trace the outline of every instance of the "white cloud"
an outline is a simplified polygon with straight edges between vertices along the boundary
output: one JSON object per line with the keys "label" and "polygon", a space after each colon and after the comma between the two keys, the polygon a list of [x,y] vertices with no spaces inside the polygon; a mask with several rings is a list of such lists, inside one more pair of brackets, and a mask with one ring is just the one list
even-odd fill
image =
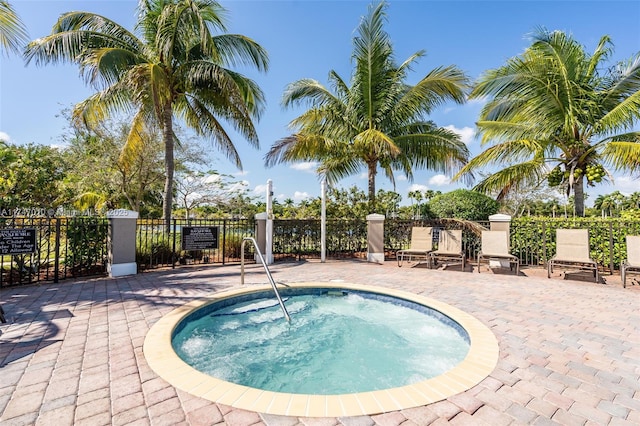
{"label": "white cloud", "polygon": [[0,131],[0,141],[3,141],[7,143],[11,143],[11,138],[7,133]]}
{"label": "white cloud", "polygon": [[359,175],[359,179],[368,179],[368,173],[366,172],[364,172]]}
{"label": "white cloud", "polygon": [[396,181],[407,181],[407,179],[405,175],[404,174],[394,175]]}
{"label": "white cloud", "polygon": [[292,169],[301,171],[310,172],[315,172],[316,168],[317,168],[318,164],[317,162],[300,162],[302,163],[297,163],[290,166]]}
{"label": "white cloud", "polygon": [[613,184],[614,188],[622,193],[626,193],[628,195],[632,193],[640,190],[640,181],[636,178],[628,176],[614,176],[614,180]]}
{"label": "white cloud", "polygon": [[234,176],[239,176],[237,177],[244,176],[245,176],[249,174],[249,171],[243,170],[239,171],[238,171],[232,174]]}
{"label": "white cloud", "polygon": [[419,184],[413,184],[408,188],[408,192],[417,191],[424,192],[430,189],[429,188],[429,187],[425,185]]}
{"label": "white cloud", "polygon": [[442,186],[447,185],[451,182],[450,178],[442,174],[438,174],[430,178],[428,182],[430,185],[437,186]]}
{"label": "white cloud", "polygon": [[457,133],[460,137],[463,143],[468,146],[472,143],[474,139],[475,131],[473,128],[466,126],[462,128],[458,128],[453,125],[447,125],[449,126],[444,126],[444,128],[453,132]]}
{"label": "white cloud", "polygon": [[485,104],[489,101],[489,98],[485,96],[477,98],[467,100],[466,104],[469,105],[479,105],[481,106]]}
{"label": "white cloud", "polygon": [[297,201],[310,198],[310,195],[306,192],[295,191],[293,197],[294,200]]}
{"label": "white cloud", "polygon": [[256,185],[253,190],[253,193],[257,195],[266,195],[267,185],[261,184],[260,185]]}
{"label": "white cloud", "polygon": [[215,183],[220,181],[221,180],[221,176],[217,174],[211,174],[206,176],[205,175],[204,182],[207,183]]}
{"label": "white cloud", "polygon": [[[243,181],[234,183],[230,185],[227,189],[227,192],[232,193],[245,193],[249,185],[249,181],[244,180]],[[264,193],[266,190],[266,185],[265,188],[262,192]]]}

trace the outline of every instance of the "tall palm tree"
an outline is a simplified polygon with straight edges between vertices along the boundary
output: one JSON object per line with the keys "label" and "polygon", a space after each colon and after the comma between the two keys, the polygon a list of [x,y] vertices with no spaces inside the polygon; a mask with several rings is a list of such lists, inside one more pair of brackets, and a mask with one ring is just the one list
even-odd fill
{"label": "tall palm tree", "polygon": [[225,11],[215,0],[142,0],[139,4],[139,17],[136,27],[140,37],[106,17],[86,12],[70,12],[62,15],[53,28],[51,35],[31,42],[25,53],[27,63],[34,59],[37,64],[69,62],[78,64],[87,82],[95,86],[100,91],[74,107],[74,117],[92,126],[114,113],[128,113],[132,118],[131,131],[122,154],[125,158],[139,146],[145,128],[157,128],[161,131],[165,149],[165,179],[163,209],[166,224],[170,224],[173,195],[174,146],[177,141],[173,121],[180,120],[198,135],[209,138],[236,166],[241,167],[241,162],[232,140],[220,120],[229,123],[254,146],[258,147],[258,137],[252,119],[258,119],[264,104],[264,95],[253,81],[226,67],[239,64],[254,66],[261,71],[267,70],[268,62],[266,51],[254,41],[244,36],[235,34],[213,34],[227,31],[223,19]]}
{"label": "tall palm tree", "polygon": [[632,130],[640,117],[640,54],[614,67],[608,67],[605,62],[612,52],[612,43],[607,35],[601,38],[593,54],[586,53],[585,48],[570,36],[562,32],[539,29],[533,36],[533,43],[522,55],[511,59],[502,67],[486,72],[472,90],[470,98],[488,98],[477,125],[482,135],[482,144],[495,143],[470,161],[454,179],[466,176],[478,169],[494,165],[500,169],[477,184],[474,189],[489,193],[497,192],[499,200],[510,192],[532,183],[537,185],[546,178],[552,186],[561,184],[566,186],[567,196],[573,191],[577,216],[584,216],[584,190],[585,176],[589,185],[598,184],[605,174],[604,166],[631,172],[640,165],[640,132]]}
{"label": "tall palm tree", "polygon": [[310,105],[309,109],[289,124],[295,133],[274,143],[265,158],[267,167],[278,163],[316,160],[321,163],[317,171],[331,184],[344,177],[359,173],[363,167],[367,169],[369,209],[373,212],[375,208],[375,179],[379,166],[394,184],[394,171],[400,171],[411,180],[414,168],[426,168],[450,173],[468,160],[468,150],[457,134],[437,126],[425,118],[433,109],[447,101],[464,102],[468,80],[464,73],[454,66],[439,67],[431,71],[413,87],[405,82],[410,67],[425,53],[416,52],[400,65],[396,65],[391,41],[384,29],[386,3],[382,2],[375,6],[371,5],[367,16],[362,19],[353,41],[354,47],[352,57],[355,65],[349,86],[333,69],[328,75],[332,91],[313,79],[303,79],[287,85],[282,102],[285,107],[303,104]]}
{"label": "tall palm tree", "polygon": [[9,2],[5,1],[0,1],[0,51],[8,52],[21,53],[28,40],[28,36],[26,28],[21,20]]}

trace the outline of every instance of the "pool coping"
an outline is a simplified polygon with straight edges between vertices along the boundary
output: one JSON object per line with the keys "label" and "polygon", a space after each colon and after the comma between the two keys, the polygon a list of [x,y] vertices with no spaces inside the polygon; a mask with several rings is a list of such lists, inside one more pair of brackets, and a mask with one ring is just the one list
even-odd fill
{"label": "pool coping", "polygon": [[382,390],[338,395],[318,395],[282,393],[257,389],[224,381],[197,371],[179,358],[171,344],[172,333],[181,320],[198,308],[227,298],[271,289],[269,285],[247,286],[217,293],[209,297],[193,301],[175,309],[154,324],[145,337],[143,352],[148,364],[153,371],[173,386],[190,394],[217,403],[251,411],[275,415],[306,417],[336,417],[370,415],[422,406],[440,401],[474,387],[488,376],[496,367],[499,357],[499,349],[497,339],[488,327],[466,312],[434,299],[399,290],[342,282],[305,282],[299,283],[278,284],[279,287],[312,287],[335,288],[372,292],[408,300],[438,310],[461,325],[469,335],[470,349],[464,360],[452,369],[439,376],[410,385]]}

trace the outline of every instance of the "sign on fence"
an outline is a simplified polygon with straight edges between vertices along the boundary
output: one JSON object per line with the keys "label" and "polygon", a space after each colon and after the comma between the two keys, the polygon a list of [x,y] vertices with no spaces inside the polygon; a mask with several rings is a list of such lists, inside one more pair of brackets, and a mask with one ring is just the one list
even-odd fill
{"label": "sign on fence", "polygon": [[36,232],[35,228],[9,228],[5,229],[0,229],[0,255],[10,255],[30,253],[36,252]]}
{"label": "sign on fence", "polygon": [[209,227],[205,226],[191,227],[183,226],[181,235],[182,243],[182,250],[193,250],[218,249],[218,237],[219,227]]}

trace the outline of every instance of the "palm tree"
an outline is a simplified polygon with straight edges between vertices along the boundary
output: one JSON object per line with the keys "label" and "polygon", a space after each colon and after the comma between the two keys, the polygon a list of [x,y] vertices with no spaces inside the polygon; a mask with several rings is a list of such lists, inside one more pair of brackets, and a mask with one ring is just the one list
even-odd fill
{"label": "palm tree", "polygon": [[400,65],[396,65],[389,35],[383,30],[386,3],[382,2],[375,6],[370,6],[368,15],[362,19],[353,41],[354,47],[352,58],[355,64],[350,86],[333,70],[328,73],[332,91],[313,79],[303,79],[287,85],[282,101],[285,107],[303,104],[311,105],[309,109],[289,124],[295,133],[276,142],[265,157],[267,166],[288,162],[317,160],[321,163],[317,171],[331,184],[342,178],[359,173],[363,167],[367,169],[369,210],[373,212],[375,208],[375,179],[379,166],[394,184],[394,171],[401,171],[410,181],[413,177],[413,168],[427,168],[449,173],[464,164],[468,158],[468,150],[457,134],[439,127],[425,118],[434,108],[450,100],[459,103],[464,102],[468,80],[464,73],[454,66],[440,67],[431,71],[413,87],[405,82],[408,71],[417,59],[424,55],[423,51],[415,53]]}
{"label": "palm tree", "polygon": [[566,186],[567,195],[574,193],[577,216],[584,216],[584,177],[591,186],[597,184],[606,174],[603,165],[619,170],[632,171],[640,162],[640,132],[631,130],[640,117],[640,54],[623,63],[607,68],[604,62],[612,52],[612,44],[608,36],[602,37],[593,54],[589,55],[579,43],[563,32],[540,29],[533,36],[533,43],[520,57],[512,58],[502,67],[486,72],[472,90],[471,98],[489,98],[477,125],[482,135],[482,143],[496,142],[470,161],[454,179],[464,176],[480,168],[496,164],[500,169],[477,184],[475,189],[487,193],[498,193],[498,199],[504,198],[507,193],[531,183],[538,184],[546,178],[552,186],[561,184]]}
{"label": "palm tree", "polygon": [[128,113],[132,118],[131,131],[122,154],[124,158],[136,151],[146,128],[157,128],[161,131],[165,152],[165,177],[163,211],[168,233],[172,207],[174,164],[174,147],[177,140],[174,130],[174,120],[180,120],[198,135],[209,138],[235,165],[241,168],[241,161],[231,139],[220,120],[228,122],[254,146],[258,147],[258,137],[252,121],[258,118],[264,106],[263,93],[252,80],[226,67],[241,64],[253,66],[264,72],[268,65],[267,54],[256,42],[242,35],[213,33],[226,31],[223,18],[225,10],[214,0],[144,0],[139,3],[139,16],[136,28],[140,33],[140,38],[110,19],[89,12],[70,12],[62,15],[53,28],[51,35],[31,42],[25,53],[27,63],[33,60],[38,64],[65,62],[77,63],[86,81],[100,90],[74,108],[74,117],[92,127],[113,113]]}
{"label": "palm tree", "polygon": [[0,49],[1,51],[18,53],[21,52],[24,46],[28,41],[28,36],[26,28],[17,14],[9,2],[5,1],[0,1]]}

